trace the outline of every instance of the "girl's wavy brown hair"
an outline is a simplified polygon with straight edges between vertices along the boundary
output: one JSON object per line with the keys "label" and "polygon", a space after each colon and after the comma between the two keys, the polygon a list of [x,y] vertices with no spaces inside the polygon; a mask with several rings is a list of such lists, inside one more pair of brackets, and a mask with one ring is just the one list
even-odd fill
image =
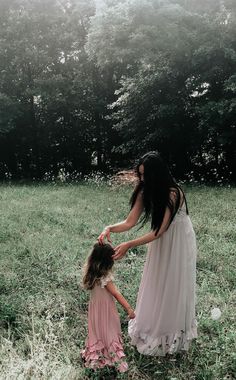
{"label": "girl's wavy brown hair", "polygon": [[115,253],[113,247],[109,244],[102,244],[96,243],[93,248],[92,253],[88,256],[86,264],[84,268],[84,274],[82,282],[84,288],[88,290],[93,289],[97,281],[108,274],[108,272],[112,269],[114,262],[112,256]]}

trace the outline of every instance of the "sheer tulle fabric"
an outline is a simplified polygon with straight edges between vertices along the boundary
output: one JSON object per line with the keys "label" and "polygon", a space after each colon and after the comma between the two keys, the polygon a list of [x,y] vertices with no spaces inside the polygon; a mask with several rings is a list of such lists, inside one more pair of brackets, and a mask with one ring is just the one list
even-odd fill
{"label": "sheer tulle fabric", "polygon": [[136,318],[129,321],[129,326],[128,330],[131,338],[131,342],[137,349],[141,354],[163,356],[168,353],[171,354],[184,350],[188,350],[190,341],[197,336],[197,325],[195,317],[195,298],[196,264],[196,242],[195,235],[190,218],[186,213],[185,205],[178,212],[168,230],[158,239],[153,241],[149,245],[145,264],[136,304]]}

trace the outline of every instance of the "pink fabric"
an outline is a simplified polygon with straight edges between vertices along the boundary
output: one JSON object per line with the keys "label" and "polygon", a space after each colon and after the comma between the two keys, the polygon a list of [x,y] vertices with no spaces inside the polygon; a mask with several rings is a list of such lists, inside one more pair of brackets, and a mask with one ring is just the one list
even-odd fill
{"label": "pink fabric", "polygon": [[88,335],[85,348],[82,352],[82,356],[85,361],[85,366],[94,369],[106,366],[116,366],[119,371],[123,372],[127,371],[128,366],[124,359],[125,355],[123,350],[122,343],[120,321],[115,302],[113,296],[109,293],[105,287],[101,287],[107,282],[103,279],[100,283],[95,285],[95,287],[91,290],[91,294],[88,311]]}

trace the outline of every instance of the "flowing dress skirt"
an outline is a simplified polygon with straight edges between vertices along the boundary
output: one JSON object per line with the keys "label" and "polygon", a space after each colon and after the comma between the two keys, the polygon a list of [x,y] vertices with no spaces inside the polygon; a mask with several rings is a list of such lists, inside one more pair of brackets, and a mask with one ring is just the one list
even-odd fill
{"label": "flowing dress skirt", "polygon": [[168,353],[172,354],[181,350],[188,350],[190,341],[197,336],[197,331],[195,315],[195,292],[196,270],[196,241],[194,232],[191,221],[184,208],[179,210],[170,226],[162,236],[149,244],[146,260],[137,299],[136,310],[136,318],[129,321],[129,326],[128,330],[131,338],[131,342],[141,354],[163,356]]}
{"label": "flowing dress skirt", "polygon": [[120,372],[124,372],[129,368],[125,360],[125,356],[122,345],[121,330],[120,321],[114,298],[106,289],[97,284],[92,290],[89,304],[88,315],[88,335],[85,348],[82,352],[82,356],[85,362],[85,366],[94,369],[106,366],[116,366]]}

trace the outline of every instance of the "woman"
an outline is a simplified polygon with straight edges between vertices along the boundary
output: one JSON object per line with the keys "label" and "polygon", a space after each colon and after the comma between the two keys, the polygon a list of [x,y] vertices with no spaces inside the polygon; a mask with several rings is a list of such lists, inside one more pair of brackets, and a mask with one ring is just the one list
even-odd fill
{"label": "woman", "polygon": [[135,313],[137,317],[129,322],[129,334],[131,338],[131,343],[136,346],[140,353],[148,355],[158,355],[162,356],[168,353],[172,354],[181,350],[188,350],[190,341],[197,336],[197,332],[195,316],[195,290],[196,268],[196,243],[195,234],[189,217],[186,199],[183,191],[174,180],[166,166],[156,152],[149,152],[142,157],[138,163],[137,170],[139,181],[131,197],[131,210],[125,221],[105,227],[98,239],[101,245],[106,237],[110,242],[110,233],[124,232],[136,225],[142,213],[141,224],[145,224],[149,219],[151,223],[151,231],[144,235],[133,240],[121,243],[115,249],[114,259],[121,259],[130,248],[149,243],[147,257],[138,294]]}

